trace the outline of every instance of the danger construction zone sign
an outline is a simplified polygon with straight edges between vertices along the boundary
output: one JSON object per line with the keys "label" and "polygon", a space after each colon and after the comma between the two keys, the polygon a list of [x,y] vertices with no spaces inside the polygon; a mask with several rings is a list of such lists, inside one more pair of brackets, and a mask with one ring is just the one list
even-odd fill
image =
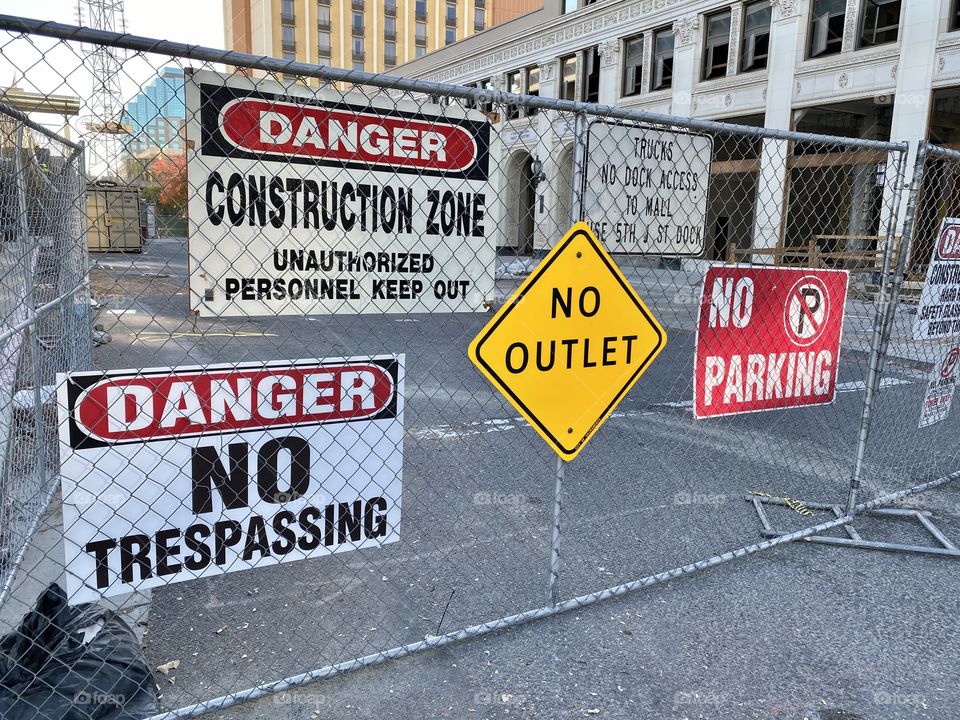
{"label": "danger construction zone sign", "polygon": [[565,461],[575,458],[665,346],[667,334],[586,224],[578,223],[565,235],[479,333],[469,347],[469,357],[476,366]]}

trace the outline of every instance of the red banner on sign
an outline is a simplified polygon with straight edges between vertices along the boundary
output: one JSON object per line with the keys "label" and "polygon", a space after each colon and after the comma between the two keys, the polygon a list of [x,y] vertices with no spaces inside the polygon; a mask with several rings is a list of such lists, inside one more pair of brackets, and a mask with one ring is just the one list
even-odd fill
{"label": "red banner on sign", "polygon": [[704,282],[698,323],[694,375],[694,416],[700,418],[831,403],[835,393],[848,275],[847,271],[737,266],[715,266],[708,268]]}

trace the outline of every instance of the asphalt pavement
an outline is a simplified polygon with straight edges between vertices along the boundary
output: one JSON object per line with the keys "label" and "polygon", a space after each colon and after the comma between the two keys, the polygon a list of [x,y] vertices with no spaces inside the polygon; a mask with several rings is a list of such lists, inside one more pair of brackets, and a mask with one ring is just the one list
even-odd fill
{"label": "asphalt pavement", "polygon": [[[407,364],[402,540],[387,547],[170,585],[153,591],[144,646],[152,664],[181,660],[171,676],[159,676],[166,708],[179,707],[546,604],[555,457],[468,362],[465,347],[487,319],[485,314],[196,319],[187,313],[185,245],[177,239],[150,241],[143,256],[98,255],[90,280],[104,305],[99,318],[114,340],[95,352],[98,368],[129,368],[405,352]],[[956,574],[950,559],[899,556],[800,544],[777,549],[584,610],[361,671],[218,713],[220,717],[527,717],[804,718],[827,720],[960,717],[956,682]],[[667,348],[579,458],[565,470],[560,598],[580,595],[759,542],[759,521],[743,495],[751,490],[817,501],[843,502],[852,467],[867,374],[871,305],[857,299],[848,303],[837,400],[829,406],[697,422],[690,413],[694,311],[700,295],[687,274],[635,267],[625,273],[669,332]],[[915,428],[928,368],[906,355],[888,362],[876,429],[864,463],[866,495],[907,486],[956,467],[955,420],[930,431],[930,445],[913,447],[903,441]],[[938,522],[960,538],[958,491],[948,488],[928,496]],[[903,523],[869,521],[878,538],[915,540],[916,528]],[[777,527],[796,529],[811,523],[793,511],[776,511]],[[519,279],[503,277],[497,289],[506,295]]]}

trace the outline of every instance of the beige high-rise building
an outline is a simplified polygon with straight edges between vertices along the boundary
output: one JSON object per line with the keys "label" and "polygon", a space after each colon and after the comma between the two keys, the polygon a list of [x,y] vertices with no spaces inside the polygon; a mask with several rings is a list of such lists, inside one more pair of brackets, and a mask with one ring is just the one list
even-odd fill
{"label": "beige high-rise building", "polygon": [[493,26],[542,7],[542,0],[224,0],[224,21],[226,47],[237,51],[371,72],[383,72]]}

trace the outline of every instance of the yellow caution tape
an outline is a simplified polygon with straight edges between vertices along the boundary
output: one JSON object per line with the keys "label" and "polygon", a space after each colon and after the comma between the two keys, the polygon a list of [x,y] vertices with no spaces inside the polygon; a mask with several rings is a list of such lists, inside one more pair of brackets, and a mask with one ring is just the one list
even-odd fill
{"label": "yellow caution tape", "polygon": [[749,494],[760,497],[764,497],[781,501],[787,507],[801,516],[805,517],[813,515],[813,511],[805,505],[802,501],[785,496],[776,496],[763,492],[751,491]]}

